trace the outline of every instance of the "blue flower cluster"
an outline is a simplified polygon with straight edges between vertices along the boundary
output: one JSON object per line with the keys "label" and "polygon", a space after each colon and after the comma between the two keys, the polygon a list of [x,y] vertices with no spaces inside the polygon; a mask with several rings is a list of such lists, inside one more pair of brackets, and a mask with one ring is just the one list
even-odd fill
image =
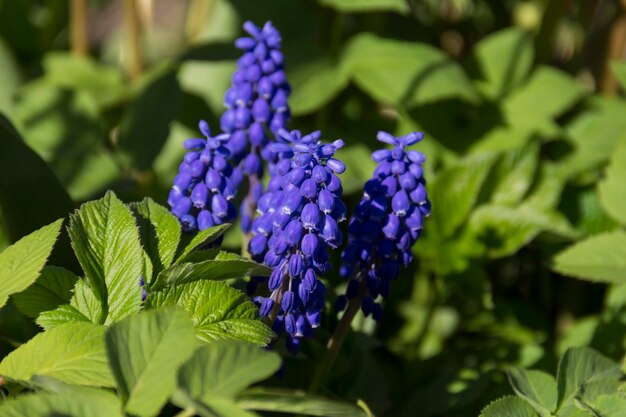
{"label": "blue flower cluster", "polygon": [[195,138],[186,140],[183,145],[188,151],[179,167],[179,173],[175,178],[168,200],[172,212],[180,221],[183,231],[187,232],[206,229],[213,226],[228,222],[236,217],[236,210],[232,202],[236,192],[236,184],[239,180],[235,177],[236,173],[228,161],[230,152],[225,145],[229,139],[229,134],[222,134],[212,137],[208,124],[202,120],[199,124],[199,129],[206,138]]}
{"label": "blue flower cluster", "polygon": [[333,157],[336,151],[344,145],[343,140],[337,140],[330,144],[322,144],[319,131],[303,136],[297,129],[291,132],[281,129],[278,135],[287,143],[272,143],[269,148],[279,156],[266,191],[259,200],[257,209],[259,216],[253,221],[252,230],[253,236],[249,243],[249,251],[254,259],[274,268],[269,279],[257,278],[252,281],[248,291],[255,292],[257,284],[267,284],[270,295],[266,297],[258,296],[254,300],[260,306],[260,316],[275,318],[273,327],[275,332],[280,333],[284,330],[287,334],[287,349],[293,353],[297,352],[301,338],[312,334],[313,329],[319,326],[325,301],[325,285],[316,278],[330,268],[327,247],[336,248],[342,243],[342,234],[337,224],[346,219],[346,207],[341,199],[342,185],[338,175],[346,170],[344,163]]}
{"label": "blue flower cluster", "polygon": [[269,21],[261,29],[248,20],[243,27],[250,36],[237,39],[235,45],[244,52],[238,62],[238,67],[232,77],[232,84],[225,94],[224,101],[227,108],[221,118],[221,127],[224,132],[232,134],[226,146],[230,149],[230,158],[249,180],[249,192],[242,203],[240,211],[243,231],[249,233],[257,202],[263,191],[261,180],[263,176],[263,159],[270,162],[275,162],[275,156],[267,147],[271,137],[281,128],[285,128],[290,116],[287,100],[290,90],[283,68],[283,55],[281,51],[281,36]]}
{"label": "blue flower cluster", "polygon": [[358,296],[363,297],[361,307],[365,315],[373,314],[374,319],[379,320],[382,314],[381,305],[376,302],[377,297],[387,298],[390,288],[390,282],[398,276],[401,264],[406,267],[413,259],[411,248],[420,236],[424,218],[430,215],[431,206],[427,196],[422,165],[426,159],[421,152],[405,149],[423,140],[423,133],[413,133],[397,138],[381,130],[376,137],[379,141],[392,145],[394,149],[383,149],[373,152],[372,157],[378,164],[373,176],[365,185],[363,198],[357,207],[348,227],[348,245],[342,254],[341,276],[349,280],[345,294],[337,299],[336,309],[340,311],[344,309],[348,301]]}

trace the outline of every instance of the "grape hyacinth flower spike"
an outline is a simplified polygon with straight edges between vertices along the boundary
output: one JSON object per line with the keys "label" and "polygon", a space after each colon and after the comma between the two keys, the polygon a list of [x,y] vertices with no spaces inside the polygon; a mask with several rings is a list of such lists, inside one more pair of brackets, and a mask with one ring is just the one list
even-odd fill
{"label": "grape hyacinth flower spike", "polygon": [[365,185],[363,197],[350,220],[348,231],[348,245],[342,254],[341,276],[349,280],[345,294],[337,299],[336,310],[344,310],[348,302],[360,302],[362,311],[366,316],[370,314],[378,321],[383,311],[376,298],[387,298],[391,282],[398,277],[401,266],[405,267],[413,260],[412,247],[420,236],[424,218],[430,215],[431,206],[427,194],[422,165],[425,161],[424,154],[407,148],[423,140],[423,133],[415,132],[398,138],[381,131],[376,137],[379,141],[392,145],[394,149],[383,149],[373,152],[372,159],[378,164],[373,176]]}
{"label": "grape hyacinth flower spike", "polygon": [[229,134],[222,134],[212,137],[208,124],[204,121],[200,121],[199,128],[205,138],[195,138],[186,140],[183,145],[188,151],[179,167],[179,173],[175,178],[168,200],[172,212],[180,221],[183,231],[188,232],[204,229],[231,221],[236,217],[236,210],[232,201],[235,197],[236,189],[232,180],[233,169],[228,161],[229,151],[225,144],[229,139]]}
{"label": "grape hyacinth flower spike", "polygon": [[269,296],[258,296],[253,299],[259,305],[261,316],[275,319],[273,326],[276,333],[287,332],[287,349],[293,353],[297,352],[301,338],[311,335],[314,328],[319,327],[325,300],[325,286],[317,277],[330,267],[327,247],[336,248],[342,243],[342,234],[337,224],[346,219],[346,208],[341,199],[342,190],[341,181],[337,175],[345,171],[345,164],[334,157],[335,152],[345,144],[340,139],[328,144],[321,143],[319,130],[304,136],[297,130],[290,132],[280,129],[279,134],[286,143],[274,143],[270,146],[280,157],[266,191],[259,200],[257,211],[259,215],[254,221],[252,227],[253,236],[249,243],[249,251],[254,259],[273,268],[269,279],[259,278],[250,281],[249,292],[254,292],[261,283],[268,288]]}
{"label": "grape hyacinth flower spike", "polygon": [[225,94],[224,103],[227,109],[223,114],[221,120],[222,131],[232,134],[226,146],[231,150],[230,158],[237,167],[234,184],[238,187],[245,174],[249,180],[249,190],[241,206],[241,226],[245,234],[249,232],[258,200],[262,193],[263,159],[271,163],[276,162],[275,155],[267,147],[272,136],[280,129],[285,127],[290,117],[287,101],[290,90],[283,67],[283,55],[281,51],[281,36],[269,21],[261,28],[248,21],[242,26],[250,36],[237,39],[235,45],[244,52],[238,61],[238,66],[232,77],[232,84]]}

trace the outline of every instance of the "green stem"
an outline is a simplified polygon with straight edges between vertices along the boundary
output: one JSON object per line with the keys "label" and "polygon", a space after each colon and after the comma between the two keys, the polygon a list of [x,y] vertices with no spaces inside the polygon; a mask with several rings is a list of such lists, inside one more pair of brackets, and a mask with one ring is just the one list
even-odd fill
{"label": "green stem", "polygon": [[176,414],[174,417],[189,417],[194,416],[196,412],[194,408],[190,407],[189,407],[185,409]]}
{"label": "green stem", "polygon": [[349,301],[346,311],[334,331],[327,344],[327,348],[324,356],[321,362],[317,368],[309,388],[309,393],[315,394],[319,391],[322,381],[332,368],[339,352],[351,327],[352,322],[359,310],[365,295],[365,288],[362,283],[359,294]]}

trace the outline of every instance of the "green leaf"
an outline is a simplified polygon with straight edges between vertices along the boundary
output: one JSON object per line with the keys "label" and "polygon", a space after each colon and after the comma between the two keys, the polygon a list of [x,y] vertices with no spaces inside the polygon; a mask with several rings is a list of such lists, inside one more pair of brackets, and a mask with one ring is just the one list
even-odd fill
{"label": "green leaf", "polygon": [[496,159],[495,154],[488,154],[473,155],[449,167],[440,173],[428,186],[429,194],[433,207],[438,208],[433,213],[430,226],[436,228],[438,234],[442,237],[447,237],[453,234],[455,230],[465,222],[476,202],[480,191]]}
{"label": "green leaf", "polygon": [[73,202],[55,175],[42,159],[26,145],[8,120],[0,113],[0,207],[10,238],[14,241],[55,220],[66,216],[73,208]]}
{"label": "green leaf", "polygon": [[567,125],[567,138],[574,148],[572,152],[560,162],[558,175],[567,178],[573,177],[586,170],[596,167],[608,159],[613,154],[616,145],[622,138],[626,137],[626,120],[623,116],[626,111],[626,104],[623,100],[602,98],[595,97],[592,102],[592,106]]}
{"label": "green leaf", "polygon": [[346,72],[356,83],[361,88],[375,99],[386,103],[408,107],[449,98],[458,98],[473,102],[479,100],[472,84],[458,64],[457,64],[441,51],[429,45],[404,42],[381,38],[369,33],[363,33],[352,38],[346,48],[342,64]]}
{"label": "green leaf", "polygon": [[288,78],[292,87],[292,92],[289,99],[290,108],[293,114],[297,116],[312,112],[321,108],[339,94],[342,90],[346,88],[349,82],[349,78],[339,65],[326,58],[319,59],[300,64],[288,72]]}
{"label": "green leaf", "polygon": [[496,171],[494,175],[498,180],[497,185],[491,197],[491,201],[497,204],[510,205],[515,205],[520,203],[530,188],[533,182],[539,161],[539,143],[535,142],[517,149],[507,152],[504,156],[496,165]]}
{"label": "green leaf", "polygon": [[479,417],[538,417],[538,415],[528,403],[520,398],[511,396],[507,396],[499,399],[493,402],[483,409]]}
{"label": "green leaf", "polygon": [[95,417],[123,417],[118,400],[114,394],[106,391],[82,390],[78,396],[76,392],[54,393],[40,393],[23,395],[3,402],[0,408],[0,417]]}
{"label": "green leaf", "polygon": [[513,368],[508,371],[509,382],[517,395],[529,402],[542,417],[550,417],[556,408],[558,396],[556,379],[553,376],[543,372],[534,370],[526,370],[519,368]]}
{"label": "green leaf", "polygon": [[368,413],[356,405],[341,401],[333,400],[299,391],[273,388],[253,388],[245,392],[238,397],[237,404],[244,408],[248,409],[300,415],[305,415],[327,417],[368,417]]}
{"label": "green leaf", "polygon": [[0,288],[0,307],[5,305],[10,295],[23,291],[33,283],[38,277],[50,254],[57,239],[63,220],[59,219],[53,223],[47,225],[23,238],[0,253],[0,280],[3,284]]}
{"label": "green leaf", "polygon": [[611,162],[607,169],[605,178],[599,183],[598,190],[602,205],[608,214],[616,220],[626,226],[626,187],[623,186],[623,181],[626,176],[626,140],[621,140],[615,149],[611,158]]}
{"label": "green leaf", "polygon": [[89,386],[113,387],[113,382],[106,360],[104,348],[104,327],[90,323],[83,323],[75,322],[61,325],[43,333],[38,334],[29,341],[12,352],[0,363],[0,375],[12,380],[28,383],[34,375],[51,377],[66,383]]}
{"label": "green leaf", "polygon": [[162,306],[177,305],[186,310],[192,317],[197,337],[206,342],[212,342],[223,339],[232,339],[246,341],[264,346],[269,342],[273,334],[259,317],[257,308],[251,301],[247,300],[243,293],[222,282],[202,280],[166,288],[161,291],[151,294],[146,301],[148,309]]}
{"label": "green leaf", "polygon": [[22,127],[27,144],[46,160],[73,197],[77,199],[84,199],[103,189],[121,173],[105,147],[106,134],[97,100],[94,96],[83,90],[72,90],[46,82],[40,79],[24,87],[16,112],[17,119]]}
{"label": "green leaf", "polygon": [[626,408],[626,398],[614,395],[602,395],[595,400],[593,405],[596,412],[597,412],[603,417],[624,417]]}
{"label": "green leaf", "polygon": [[621,373],[619,365],[590,348],[581,347],[568,349],[561,359],[559,364],[557,376],[558,386],[558,402],[559,408],[574,401],[575,397],[579,394],[582,386],[591,382],[603,380],[619,380]]}
{"label": "green leaf", "polygon": [[122,74],[118,67],[100,65],[97,61],[87,56],[83,56],[66,52],[51,51],[45,54],[42,64],[44,68],[46,81],[56,86],[89,92],[101,107],[110,106],[123,98],[127,91],[124,84]]}
{"label": "green leaf", "polygon": [[176,369],[192,354],[195,344],[195,340],[191,323],[186,313],[176,308],[143,312],[114,324],[107,331],[105,337],[108,360],[114,376],[118,392],[128,413],[140,416],[153,416],[157,414],[175,388]]}
{"label": "green leaf", "polygon": [[35,283],[20,293],[14,294],[12,298],[17,308],[23,313],[32,318],[37,317],[41,312],[52,310],[63,304],[69,303],[74,286],[79,278],[72,272],[60,267],[52,266],[46,266],[42,270]]}
{"label": "green leaf", "polygon": [[119,136],[119,149],[135,167],[145,170],[150,168],[153,161],[159,153],[168,136],[170,123],[175,119],[179,111],[181,100],[181,91],[178,84],[176,72],[172,70],[168,70],[163,73],[159,74],[148,80],[139,96],[133,101],[124,115],[121,122]]}
{"label": "green leaf", "polygon": [[480,69],[482,78],[477,84],[484,95],[492,99],[500,99],[525,80],[531,68],[534,55],[532,34],[517,28],[512,28],[499,31],[482,39],[475,47],[474,58]]}
{"label": "green leaf", "polygon": [[[179,221],[164,207],[159,205],[149,198],[145,198],[141,203],[136,203],[131,205],[131,209],[136,213],[138,220],[141,242],[151,261],[154,269],[153,273],[158,274],[161,270],[170,266],[174,260],[180,239],[181,233],[181,229]],[[145,280],[150,280],[146,276]]]}
{"label": "green leaf", "polygon": [[374,12],[393,11],[402,14],[408,14],[410,10],[408,3],[404,0],[318,0],[321,5],[331,7],[341,12],[347,13],[370,12]]}
{"label": "green leaf", "polygon": [[209,228],[198,232],[191,239],[189,234],[185,234],[182,236],[181,243],[184,247],[180,252],[175,262],[177,264],[185,262],[187,257],[193,252],[198,250],[220,237],[231,225],[227,223]]}
{"label": "green leaf", "polygon": [[240,278],[246,276],[269,276],[271,270],[264,265],[255,262],[246,258],[234,255],[235,259],[228,259],[220,258],[219,253],[216,259],[194,263],[188,262],[180,263],[162,271],[157,277],[151,288],[153,290],[159,290],[165,287],[182,284],[204,279],[207,280],[218,281],[235,278]]}
{"label": "green leaf", "polygon": [[69,322],[93,322],[90,319],[73,306],[69,305],[62,305],[53,310],[43,312],[36,318],[36,323],[46,330],[49,330]]}
{"label": "green leaf", "polygon": [[181,366],[178,372],[178,388],[191,398],[209,404],[215,399],[232,399],[250,385],[268,378],[277,371],[281,364],[280,358],[277,354],[263,350],[261,347],[239,341],[219,341],[209,345],[205,345],[198,348],[190,359]]}
{"label": "green leaf", "polygon": [[488,251],[489,256],[496,257],[501,257],[513,254],[531,241],[541,232],[548,232],[566,238],[576,238],[576,232],[563,214],[555,210],[538,208],[526,203],[522,203],[517,207],[510,207],[502,205],[490,204],[480,206],[473,211],[469,221],[467,232],[482,243]]}
{"label": "green leaf", "polygon": [[529,81],[522,87],[514,91],[507,99],[504,104],[507,119],[512,126],[518,126],[535,130],[541,133],[551,134],[559,129],[553,120],[571,107],[584,96],[584,91],[581,85],[574,79],[565,73],[549,67],[540,67],[533,74]]}
{"label": "green leaf", "polygon": [[376,167],[376,163],[371,158],[371,151],[366,145],[356,143],[348,146],[341,150],[341,158],[348,168],[342,175],[342,184],[345,194],[362,193],[364,183],[370,179]]}
{"label": "green leaf", "polygon": [[626,233],[618,231],[595,235],[576,243],[557,254],[553,260],[553,269],[562,274],[593,281],[612,283],[626,283]]}
{"label": "green leaf", "polygon": [[140,244],[138,232],[132,212],[110,190],[102,199],[86,203],[70,218],[69,234],[77,257],[84,271],[92,291],[101,302],[103,315],[97,321],[101,323],[111,323],[141,310],[141,289],[139,282],[143,269],[143,250]]}

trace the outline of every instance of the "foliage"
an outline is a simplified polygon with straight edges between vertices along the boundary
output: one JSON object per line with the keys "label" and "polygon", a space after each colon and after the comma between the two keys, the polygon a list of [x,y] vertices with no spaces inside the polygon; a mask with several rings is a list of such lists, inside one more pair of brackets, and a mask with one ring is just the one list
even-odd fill
{"label": "foliage", "polygon": [[[88,1],[88,53],[77,51],[72,35],[71,2],[0,1],[0,393],[0,416],[176,416],[249,416],[285,414],[328,416],[622,416],[626,407],[622,384],[626,349],[626,117],[626,63],[608,47],[624,12],[618,2],[578,2],[463,0],[274,0],[260,8],[257,0],[146,2],[155,7],[141,10],[140,72],[131,71],[132,39],[124,27],[122,2]],[[331,307],[347,288],[338,271],[344,246],[330,252],[331,269],[320,277],[328,292],[320,329],[292,356],[276,343],[271,351],[261,349],[276,337],[243,289],[250,276],[269,277],[270,269],[249,259],[237,223],[186,234],[164,205],[184,154],[183,140],[198,136],[197,121],[205,118],[216,136],[238,54],[232,45],[246,19],[260,25],[269,19],[282,34],[292,119],[287,126],[308,132],[320,129],[325,139],[343,138],[346,146],[336,152],[348,167],[341,177],[350,218],[376,165],[370,158],[380,129],[398,136],[423,130],[421,149],[432,213],[413,252],[414,260],[395,280],[378,324],[358,312],[331,372],[320,380],[320,393],[307,392],[340,319]]]}

